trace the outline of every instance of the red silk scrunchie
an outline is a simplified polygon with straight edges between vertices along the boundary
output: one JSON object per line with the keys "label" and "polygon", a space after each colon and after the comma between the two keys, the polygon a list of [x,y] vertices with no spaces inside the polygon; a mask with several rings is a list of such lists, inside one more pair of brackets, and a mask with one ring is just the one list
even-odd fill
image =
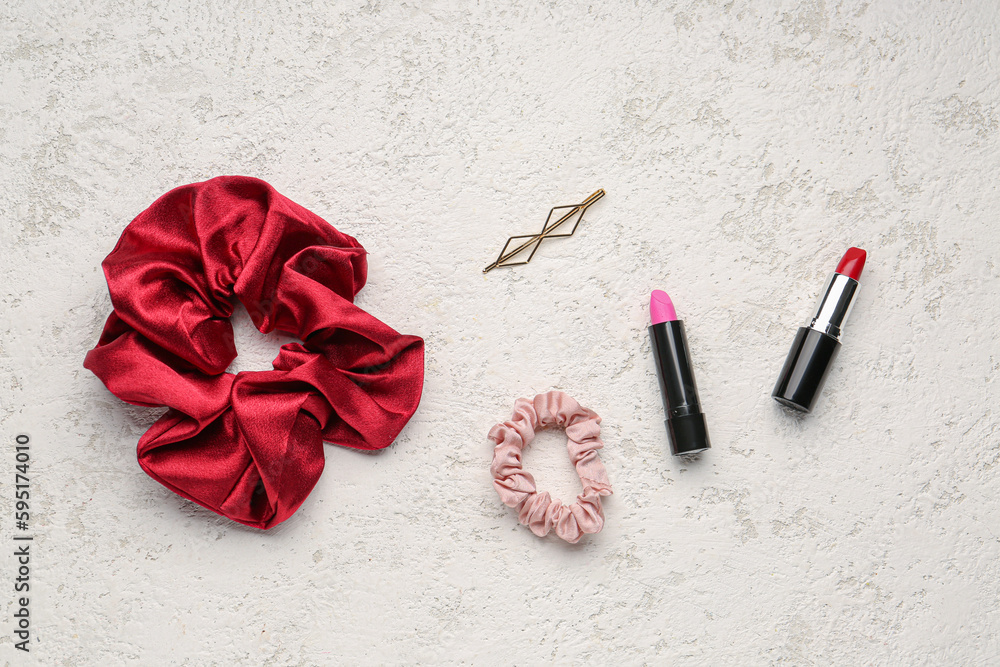
{"label": "red silk scrunchie", "polygon": [[[258,528],[270,528],[293,515],[315,485],[324,467],[323,441],[367,451],[389,446],[418,407],[423,383],[423,339],[400,334],[352,303],[367,278],[366,252],[358,242],[256,178],[227,176],[176,188],[162,196],[127,226],[112,253],[102,262],[114,308],[96,345],[83,362],[118,398],[133,404],[171,408],[138,440],[138,462],[149,475],[178,494],[235,521]],[[224,373],[237,354],[230,322],[233,295],[243,303],[260,332],[283,331],[304,342],[283,345],[271,371]]]}

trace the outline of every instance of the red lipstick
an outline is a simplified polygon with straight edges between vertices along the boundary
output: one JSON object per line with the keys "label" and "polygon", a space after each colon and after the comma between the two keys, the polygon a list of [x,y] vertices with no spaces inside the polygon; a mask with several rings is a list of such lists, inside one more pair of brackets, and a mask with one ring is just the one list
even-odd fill
{"label": "red lipstick", "polygon": [[651,324],[648,328],[662,399],[667,417],[665,422],[672,454],[676,456],[697,453],[710,448],[707,426],[698,395],[683,322],[677,318],[675,309],[669,296],[661,290],[656,290],[651,293],[650,304]]}
{"label": "red lipstick", "polygon": [[866,260],[866,252],[862,249],[851,246],[844,255],[837,267],[835,273],[844,275],[858,282],[862,273]]}
{"label": "red lipstick", "polygon": [[831,366],[839,351],[842,330],[850,314],[859,286],[859,280],[866,261],[866,251],[852,246],[844,255],[834,272],[830,275],[808,326],[799,328],[771,396],[783,405],[805,413],[811,412],[821,391]]}

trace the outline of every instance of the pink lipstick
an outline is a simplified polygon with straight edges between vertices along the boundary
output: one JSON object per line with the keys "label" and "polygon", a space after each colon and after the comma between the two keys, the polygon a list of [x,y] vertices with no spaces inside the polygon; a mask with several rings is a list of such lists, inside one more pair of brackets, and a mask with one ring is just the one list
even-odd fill
{"label": "pink lipstick", "polygon": [[862,249],[851,246],[844,255],[834,273],[830,275],[808,326],[799,328],[771,396],[781,404],[804,413],[811,412],[822,389],[829,371],[841,347],[840,336],[852,309],[859,286],[859,280],[866,261],[866,252]]}
{"label": "pink lipstick", "polygon": [[651,293],[650,304],[651,324],[648,328],[664,409],[667,416],[665,423],[669,438],[672,455],[676,456],[698,453],[710,448],[707,426],[698,395],[683,322],[677,318],[676,312],[670,297],[660,289]]}

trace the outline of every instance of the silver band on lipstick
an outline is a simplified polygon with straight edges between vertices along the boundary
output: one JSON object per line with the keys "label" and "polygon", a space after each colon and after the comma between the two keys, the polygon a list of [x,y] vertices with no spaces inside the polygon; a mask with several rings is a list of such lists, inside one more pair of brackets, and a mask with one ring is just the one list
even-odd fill
{"label": "silver band on lipstick", "polygon": [[812,317],[809,328],[829,335],[839,340],[842,329],[851,313],[860,282],[840,273],[832,273],[828,279]]}

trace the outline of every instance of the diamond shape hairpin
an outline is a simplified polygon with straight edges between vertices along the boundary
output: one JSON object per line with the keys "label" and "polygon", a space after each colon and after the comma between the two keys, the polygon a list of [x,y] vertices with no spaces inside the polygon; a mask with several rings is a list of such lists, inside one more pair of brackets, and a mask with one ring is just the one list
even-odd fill
{"label": "diamond shape hairpin", "polygon": [[[521,265],[529,263],[542,241],[548,238],[565,238],[573,235],[580,223],[587,208],[600,199],[606,194],[604,189],[600,189],[579,204],[553,207],[550,211],[540,234],[513,236],[509,238],[495,261],[484,269],[482,273],[486,273],[495,268]],[[567,233],[555,234],[556,229],[576,217],[571,230]],[[515,257],[527,252],[527,258],[522,261],[510,261]],[[507,251],[511,244],[523,239],[528,239],[511,250]],[[557,211],[568,211],[553,222],[552,220]]]}

